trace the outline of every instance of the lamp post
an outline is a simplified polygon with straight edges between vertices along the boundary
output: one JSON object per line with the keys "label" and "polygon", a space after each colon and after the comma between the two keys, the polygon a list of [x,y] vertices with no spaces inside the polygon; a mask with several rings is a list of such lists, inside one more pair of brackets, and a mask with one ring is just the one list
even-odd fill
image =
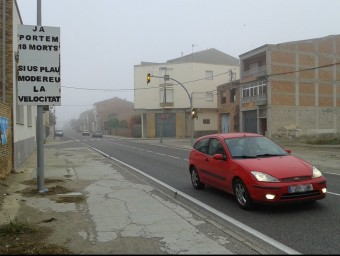
{"label": "lamp post", "polygon": [[[164,77],[152,75],[149,72],[147,75],[147,83],[149,83],[151,77],[160,78],[164,78],[164,81],[170,80],[174,81],[180,85],[182,86],[182,87],[186,92],[188,96],[190,103],[190,111],[192,108],[192,98],[188,91],[184,86],[184,85],[175,79],[169,77],[169,75],[164,75]],[[190,121],[190,142],[192,146],[193,144],[193,118],[191,118]],[[164,99],[163,101],[163,110],[164,108]],[[165,87],[164,85],[164,89],[165,91]]]}

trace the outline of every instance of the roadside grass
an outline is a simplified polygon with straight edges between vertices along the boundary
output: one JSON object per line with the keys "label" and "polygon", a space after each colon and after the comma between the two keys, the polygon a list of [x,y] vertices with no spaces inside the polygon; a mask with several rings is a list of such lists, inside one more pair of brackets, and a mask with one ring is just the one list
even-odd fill
{"label": "roadside grass", "polygon": [[35,226],[28,222],[20,222],[16,220],[14,221],[9,220],[7,224],[0,226],[0,236],[20,235],[21,234],[31,234],[36,233],[39,231],[38,227]]}
{"label": "roadside grass", "polygon": [[0,226],[0,238],[2,246],[0,246],[0,254],[3,255],[60,255],[72,254],[66,247],[45,243],[44,244],[44,239],[48,237],[53,230],[47,227],[41,227],[32,223],[15,220],[10,220],[5,224]]}
{"label": "roadside grass", "polygon": [[[11,219],[8,217],[4,224],[0,226],[0,255],[62,255],[73,254],[67,247],[55,244],[49,240],[50,235],[54,232],[54,227],[43,226],[38,223],[27,221],[23,219]],[[63,180],[55,179],[46,179],[44,183],[49,184],[47,193],[38,193],[36,188],[32,186],[36,184],[36,179],[33,179],[22,182],[24,184],[29,186],[26,189],[19,191],[24,197],[47,197],[59,203],[80,203],[84,201],[84,196],[65,196],[60,198],[55,195],[73,192],[62,185]],[[0,196],[6,193],[6,188],[5,183],[1,192]],[[0,210],[1,208],[1,196],[0,198]],[[40,223],[47,222],[48,221],[43,221]]]}

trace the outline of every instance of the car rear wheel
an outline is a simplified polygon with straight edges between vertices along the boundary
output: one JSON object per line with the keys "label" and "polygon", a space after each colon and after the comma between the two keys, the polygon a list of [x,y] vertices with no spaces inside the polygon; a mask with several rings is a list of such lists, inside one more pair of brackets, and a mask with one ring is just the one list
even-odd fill
{"label": "car rear wheel", "polygon": [[242,209],[248,210],[252,208],[253,204],[253,203],[250,196],[248,191],[244,183],[240,179],[236,179],[233,184],[234,194],[236,198],[237,202]]}
{"label": "car rear wheel", "polygon": [[191,172],[191,179],[193,187],[198,190],[203,189],[205,185],[204,183],[201,183],[198,173],[195,167],[192,167]]}

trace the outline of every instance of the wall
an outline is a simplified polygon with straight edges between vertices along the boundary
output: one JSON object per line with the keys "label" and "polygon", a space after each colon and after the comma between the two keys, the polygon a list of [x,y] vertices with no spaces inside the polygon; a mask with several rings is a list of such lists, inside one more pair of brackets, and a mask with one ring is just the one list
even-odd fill
{"label": "wall", "polygon": [[310,135],[329,134],[340,133],[340,128],[339,124],[340,116],[340,87],[338,83],[340,76],[340,65],[333,65],[340,62],[340,35],[295,42],[272,46],[270,53],[272,74],[281,73],[287,73],[270,78],[271,91],[269,115],[271,123],[271,132],[273,136],[286,136],[288,129],[293,136]]}
{"label": "wall", "polygon": [[[0,136],[0,179],[3,179],[7,177],[12,170],[13,162],[13,158],[12,154],[13,148],[13,140],[12,127],[13,125],[11,115],[11,107],[10,107],[6,104],[4,104],[0,102],[0,117],[4,117],[8,118],[8,127],[6,131],[7,139],[7,143],[2,145]],[[0,130],[0,135],[1,133],[1,128]]]}
{"label": "wall", "polygon": [[[11,30],[11,42],[12,54],[10,59],[11,61],[11,66],[10,71],[12,88],[11,89],[12,93],[13,111],[13,119],[14,149],[13,153],[14,157],[14,169],[17,169],[32,153],[36,148],[36,125],[37,107],[32,105],[32,111],[29,113],[26,106],[21,106],[23,109],[23,123],[18,124],[16,114],[17,110],[16,97],[17,97],[16,90],[17,86],[16,79],[16,70],[15,53],[17,50],[17,26],[22,23],[19,10],[17,8],[16,1],[7,1],[13,3],[13,21]],[[32,121],[31,126],[28,121],[29,117]],[[44,133],[44,138],[46,135]]]}
{"label": "wall", "polygon": [[[217,131],[217,102],[216,89],[218,85],[225,83],[229,78],[228,70],[232,70],[236,73],[236,77],[239,77],[239,66],[218,65],[201,63],[179,63],[173,64],[165,63],[145,65],[136,65],[134,69],[134,82],[135,88],[134,107],[135,111],[141,114],[146,113],[153,113],[153,115],[149,114],[145,116],[146,130],[142,135],[151,138],[155,136],[154,114],[162,112],[162,107],[160,97],[160,85],[164,84],[164,78],[159,78],[151,77],[151,82],[147,85],[146,78],[147,72],[160,77],[159,70],[162,66],[172,71],[170,77],[180,82],[179,84],[172,80],[167,81],[167,84],[172,84],[173,92],[173,104],[164,107],[165,109],[172,112],[176,112],[176,137],[181,138],[190,136],[190,117],[186,118],[183,117],[183,110],[190,112],[190,100],[188,93],[192,99],[192,106],[199,109],[199,119],[194,121],[194,127],[195,133],[200,134],[212,133]],[[224,73],[226,74],[217,76],[212,79],[205,79],[206,71],[213,71],[213,76]],[[212,99],[208,101],[206,95],[208,91],[212,94]],[[203,124],[203,119],[209,119],[211,124]]]}

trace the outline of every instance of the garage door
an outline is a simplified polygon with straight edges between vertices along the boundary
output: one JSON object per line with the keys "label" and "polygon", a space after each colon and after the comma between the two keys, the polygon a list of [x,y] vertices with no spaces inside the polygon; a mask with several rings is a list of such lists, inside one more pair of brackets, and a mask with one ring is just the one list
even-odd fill
{"label": "garage door", "polygon": [[[156,114],[156,136],[159,137],[176,137],[176,114],[174,113],[169,113],[162,115],[164,114],[158,113],[160,114]],[[163,120],[163,124],[161,123]],[[162,134],[161,132],[162,130]]]}

